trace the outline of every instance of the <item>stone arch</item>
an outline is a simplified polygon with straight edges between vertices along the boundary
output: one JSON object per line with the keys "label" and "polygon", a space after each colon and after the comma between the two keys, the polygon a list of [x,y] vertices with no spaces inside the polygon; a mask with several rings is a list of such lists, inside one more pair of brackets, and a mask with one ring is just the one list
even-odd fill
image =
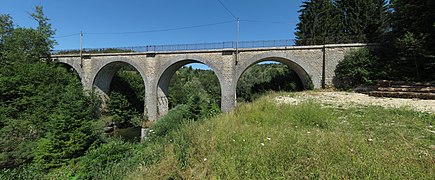
{"label": "stone arch", "polygon": [[75,58],[60,58],[62,59],[55,58],[55,62],[60,63],[58,64],[63,64],[68,65],[68,66],[73,68],[78,74],[80,79],[83,86],[84,87],[86,87],[86,83],[85,76],[83,69],[80,63],[80,60],[78,60]]}
{"label": "stone arch", "polygon": [[80,67],[75,66],[75,64],[72,64],[65,62],[58,61],[60,62],[57,62],[63,66],[65,66],[75,71],[78,75],[81,81],[83,78],[83,74]]}
{"label": "stone arch", "polygon": [[98,69],[92,76],[90,84],[94,87],[98,88],[98,89],[107,94],[108,93],[110,89],[110,85],[113,77],[118,70],[127,65],[130,65],[134,67],[140,74],[143,80],[144,85],[148,84],[147,83],[146,80],[146,76],[143,70],[140,66],[133,62],[120,59],[119,60],[109,61],[99,65],[94,69]]}
{"label": "stone arch", "polygon": [[144,103],[144,115],[147,115],[148,113],[145,101],[147,94],[147,82],[146,75],[143,68],[133,61],[129,60],[129,59],[117,57],[116,59],[112,60],[104,60],[98,61],[101,63],[96,63],[96,66],[93,68],[98,71],[94,71],[91,75],[90,82],[90,87],[95,89],[100,96],[103,100],[102,108],[104,106],[104,102],[108,97],[112,80],[116,72],[120,70],[123,67],[129,65],[133,66],[139,73],[143,81],[145,88],[145,96],[144,94],[145,99],[143,99]]}
{"label": "stone arch", "polygon": [[167,97],[169,88],[169,83],[171,78],[178,69],[187,64],[194,63],[200,63],[206,65],[214,72],[218,79],[221,91],[221,99],[223,95],[223,77],[221,72],[218,67],[214,64],[206,60],[199,58],[185,58],[183,59],[179,59],[171,61],[162,65],[159,72],[157,74],[157,80],[153,86],[156,87],[155,91],[157,91],[157,105],[158,115],[161,116],[167,113],[168,109],[169,110]]}
{"label": "stone arch", "polygon": [[314,70],[312,66],[298,58],[285,53],[267,52],[268,53],[263,53],[255,56],[249,59],[245,60],[237,66],[237,70],[235,80],[235,84],[236,86],[242,74],[250,67],[260,62],[267,61],[276,61],[282,63],[286,65],[298,75],[302,82],[304,89],[308,89],[312,85],[314,85],[314,88],[320,88],[321,84],[321,76],[320,72]]}

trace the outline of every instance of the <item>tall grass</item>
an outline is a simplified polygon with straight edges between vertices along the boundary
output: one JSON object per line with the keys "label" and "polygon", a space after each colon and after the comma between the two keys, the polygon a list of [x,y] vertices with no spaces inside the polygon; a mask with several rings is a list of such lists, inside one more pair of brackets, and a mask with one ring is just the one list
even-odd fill
{"label": "tall grass", "polygon": [[[273,101],[275,95],[269,95],[254,102],[240,105],[233,111],[213,118],[196,121],[189,120],[188,107],[182,106],[175,108],[151,127],[152,131],[148,139],[142,143],[132,143],[110,138],[107,143],[96,146],[70,165],[58,169],[40,177],[44,179],[315,179],[319,178],[350,179],[362,178],[389,179],[433,179],[435,175],[435,115],[417,112],[406,109],[386,109],[374,106],[364,107],[333,108],[323,106],[314,102],[306,102],[298,105],[278,104]],[[31,172],[37,172],[37,167],[30,167],[20,177],[34,177]],[[2,172],[0,178],[17,177],[13,172]]]}
{"label": "tall grass", "polygon": [[150,165],[142,165],[128,175],[126,179],[171,179],[202,178],[232,179],[319,178],[347,178],[430,179],[435,177],[435,154],[434,150],[435,138],[432,127],[435,123],[435,116],[403,109],[386,109],[375,107],[341,109],[327,108],[313,102],[308,102],[297,105],[277,105],[267,97],[250,104],[243,104],[232,112],[205,121],[185,123],[181,128],[170,135],[162,157],[157,163]]}

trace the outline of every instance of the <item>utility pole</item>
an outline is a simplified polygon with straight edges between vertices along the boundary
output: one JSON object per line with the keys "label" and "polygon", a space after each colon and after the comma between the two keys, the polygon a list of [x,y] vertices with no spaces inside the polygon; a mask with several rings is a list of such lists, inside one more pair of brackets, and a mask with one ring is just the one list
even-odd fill
{"label": "utility pole", "polygon": [[241,19],[237,18],[237,23],[236,38],[236,51],[235,62],[236,66],[238,63],[238,55],[239,53],[238,49],[239,33],[240,24],[240,20]]}
{"label": "utility pole", "polygon": [[83,53],[82,44],[82,40],[83,34],[81,30],[80,33],[80,65],[82,68],[83,64]]}
{"label": "utility pole", "polygon": [[325,68],[326,64],[326,52],[325,37],[323,37],[323,46],[322,50],[323,52],[322,67],[322,79],[321,82],[322,80],[321,84],[323,90],[324,89],[326,88],[326,66]]}

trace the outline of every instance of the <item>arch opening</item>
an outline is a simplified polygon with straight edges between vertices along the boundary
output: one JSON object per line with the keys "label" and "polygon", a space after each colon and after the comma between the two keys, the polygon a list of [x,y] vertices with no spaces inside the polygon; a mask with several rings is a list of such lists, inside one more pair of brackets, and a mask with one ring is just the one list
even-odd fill
{"label": "arch opening", "polygon": [[208,65],[196,60],[181,60],[167,67],[161,75],[158,82],[157,91],[158,114],[161,116],[167,113],[170,109],[183,104],[189,106],[190,110],[196,112],[190,112],[193,116],[192,118],[196,119],[201,117],[213,115],[219,112],[221,104],[221,88],[220,81],[214,70]]}
{"label": "arch opening", "polygon": [[79,72],[71,65],[66,63],[60,62],[56,63],[56,65],[57,67],[66,69],[68,72],[72,74],[80,80],[81,80],[81,76]]}
{"label": "arch opening", "polygon": [[301,67],[292,61],[282,58],[277,58],[271,57],[258,60],[251,64],[241,73],[237,79],[236,93],[237,101],[246,101],[250,102],[256,99],[265,93],[270,92],[282,91],[286,92],[290,92],[301,91],[306,89],[310,89],[310,84],[312,84],[309,76],[302,67]]}
{"label": "arch opening", "polygon": [[128,139],[140,137],[140,127],[144,119],[146,119],[144,114],[145,110],[145,82],[139,70],[129,63],[117,61],[119,62],[112,62],[102,67],[95,77],[93,83],[93,85],[100,95],[102,99],[101,114],[104,118],[107,126],[116,126],[118,129],[114,131],[114,134]]}

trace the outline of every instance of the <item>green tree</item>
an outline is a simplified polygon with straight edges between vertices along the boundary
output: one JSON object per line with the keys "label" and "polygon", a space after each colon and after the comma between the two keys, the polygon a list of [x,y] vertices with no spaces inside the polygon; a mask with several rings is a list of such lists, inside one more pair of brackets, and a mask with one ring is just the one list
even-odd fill
{"label": "green tree", "polygon": [[[0,16],[0,48],[1,50],[4,43],[5,38],[10,37],[14,29],[14,27],[13,23],[12,18],[10,15],[2,14]],[[1,55],[0,58],[2,57]]]}
{"label": "green tree", "polygon": [[397,67],[397,73],[407,76],[409,79],[426,80],[433,80],[435,77],[435,40],[435,25],[434,27],[435,19],[435,2],[431,0],[393,0],[392,5],[394,10],[392,14],[392,32],[394,47],[396,48],[397,54],[395,66]]}
{"label": "green tree", "polygon": [[238,81],[236,90],[237,94],[238,100],[245,101],[252,101],[260,96],[264,93],[268,91],[297,91],[303,89],[301,80],[296,73],[283,64],[257,64],[252,66],[244,72]]}
{"label": "green tree", "polygon": [[405,74],[411,74],[415,75],[416,79],[414,80],[421,80],[420,75],[423,64],[425,59],[424,54],[425,50],[423,45],[425,41],[425,37],[419,37],[410,32],[407,32],[401,37],[396,40],[395,45],[398,50],[398,55],[400,56],[396,64],[402,72],[408,72]]}
{"label": "green tree", "polygon": [[299,21],[300,21],[297,25],[295,34],[297,39],[296,44],[299,45],[304,45],[323,44],[326,37],[332,37],[336,35],[339,31],[338,26],[338,14],[335,6],[332,0],[310,0],[302,2],[304,3],[301,6],[301,10],[297,11],[300,13],[299,17]]}
{"label": "green tree", "polygon": [[298,45],[304,45],[330,43],[342,43],[353,42],[378,41],[381,36],[387,32],[388,24],[388,15],[390,11],[386,0],[307,0],[309,1],[304,1],[300,11],[299,19],[300,21],[297,25],[297,32],[295,33]]}
{"label": "green tree", "polygon": [[37,29],[38,37],[37,42],[40,43],[38,47],[38,48],[34,50],[38,53],[38,57],[43,57],[49,59],[50,55],[50,50],[53,49],[53,48],[56,43],[56,42],[53,38],[53,34],[54,36],[55,32],[52,28],[50,23],[48,21],[50,20],[44,14],[42,6],[35,6],[35,9],[33,13],[31,13],[31,17],[38,23]]}
{"label": "green tree", "polygon": [[358,40],[367,41],[374,41],[378,42],[380,37],[387,31],[389,8],[387,2],[384,0],[336,0],[337,7],[340,11],[340,33],[344,36],[348,36],[357,38]]}
{"label": "green tree", "polygon": [[376,73],[375,75],[377,64],[379,61],[378,57],[376,56],[366,48],[355,50],[345,55],[344,60],[339,63],[335,71],[335,86],[339,88],[346,89],[352,88],[361,84],[370,84],[374,83],[374,79],[376,79],[377,75]]}
{"label": "green tree", "polygon": [[15,28],[9,15],[1,15],[1,31],[0,52],[1,56],[0,77],[0,168],[18,168],[33,162],[37,162],[45,168],[56,167],[84,153],[96,137],[90,130],[89,124],[93,119],[93,109],[95,104],[89,96],[85,96],[79,79],[62,68],[58,67],[53,63],[43,63],[40,58],[46,58],[55,42],[50,38],[53,34],[51,26],[43,15],[42,7],[36,7],[35,13],[31,15],[38,21],[37,29],[27,28]]}
{"label": "green tree", "polygon": [[139,114],[128,100],[126,96],[119,92],[115,91],[111,92],[111,93],[107,102],[107,113],[112,116],[113,116],[113,121],[117,123],[117,126],[122,127],[128,127],[132,125],[130,122],[131,119]]}
{"label": "green tree", "polygon": [[111,91],[119,93],[123,95],[131,106],[131,108],[134,108],[136,112],[144,112],[145,87],[142,77],[139,73],[133,66],[127,66],[120,69],[115,75],[112,80],[110,88]]}
{"label": "green tree", "polygon": [[[78,81],[76,84],[72,83],[66,84],[63,92],[59,95],[60,99],[53,111],[48,117],[47,130],[45,137],[39,140],[38,143],[35,160],[47,169],[49,168],[58,167],[65,165],[72,159],[76,158],[84,154],[91,144],[96,140],[97,136],[92,130],[91,122],[93,118],[92,113],[93,109],[88,97],[83,96],[82,88]],[[69,76],[69,78],[76,78],[73,76]]]}

